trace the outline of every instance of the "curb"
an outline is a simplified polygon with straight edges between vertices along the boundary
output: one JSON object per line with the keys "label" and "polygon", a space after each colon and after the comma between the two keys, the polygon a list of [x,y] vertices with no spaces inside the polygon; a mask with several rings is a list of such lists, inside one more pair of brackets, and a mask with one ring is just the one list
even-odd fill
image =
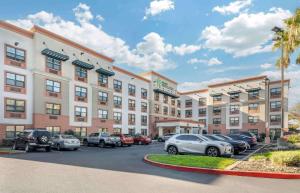
{"label": "curb", "polygon": [[300,174],[282,173],[267,172],[255,171],[240,171],[226,170],[214,169],[202,168],[183,166],[179,166],[167,164],[164,164],[150,160],[148,159],[148,155],[145,155],[144,160],[146,163],[159,167],[167,169],[171,169],[173,170],[187,172],[202,173],[220,175],[224,175],[243,176],[250,177],[265,178],[286,179],[300,179]]}

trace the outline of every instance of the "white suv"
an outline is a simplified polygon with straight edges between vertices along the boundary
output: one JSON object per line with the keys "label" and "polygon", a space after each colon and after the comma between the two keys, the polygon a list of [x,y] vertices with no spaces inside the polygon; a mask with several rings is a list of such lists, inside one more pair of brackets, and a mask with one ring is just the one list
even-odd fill
{"label": "white suv", "polygon": [[172,136],[170,139],[165,142],[165,145],[164,150],[168,152],[168,154],[189,153],[202,154],[215,157],[218,156],[232,156],[233,152],[233,148],[230,143],[219,141],[214,141],[209,139],[204,136],[196,134],[179,134]]}

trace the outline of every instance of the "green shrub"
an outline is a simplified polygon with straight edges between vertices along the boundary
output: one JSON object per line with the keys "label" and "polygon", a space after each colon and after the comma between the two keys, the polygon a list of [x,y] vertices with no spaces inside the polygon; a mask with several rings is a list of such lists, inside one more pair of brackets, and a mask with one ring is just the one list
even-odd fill
{"label": "green shrub", "polygon": [[300,151],[281,151],[277,152],[273,152],[271,156],[270,157],[270,161],[271,159],[272,164],[284,166],[292,166],[299,167],[300,165]]}
{"label": "green shrub", "polygon": [[287,137],[287,141],[290,143],[295,144],[296,143],[300,143],[300,135],[291,135]]}

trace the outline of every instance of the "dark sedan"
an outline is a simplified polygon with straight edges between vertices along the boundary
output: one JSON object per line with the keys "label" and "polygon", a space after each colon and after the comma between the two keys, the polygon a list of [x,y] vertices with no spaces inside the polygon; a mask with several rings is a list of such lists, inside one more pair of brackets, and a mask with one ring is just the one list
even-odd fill
{"label": "dark sedan", "polygon": [[244,135],[238,134],[229,134],[228,136],[233,139],[236,140],[246,141],[250,146],[251,147],[253,147],[257,145],[257,141],[255,137],[249,137]]}
{"label": "dark sedan", "polygon": [[215,135],[203,135],[210,139],[216,141],[223,141],[228,143],[232,145],[234,149],[234,154],[238,154],[247,150],[247,144],[243,141],[237,141],[229,138],[225,138]]}

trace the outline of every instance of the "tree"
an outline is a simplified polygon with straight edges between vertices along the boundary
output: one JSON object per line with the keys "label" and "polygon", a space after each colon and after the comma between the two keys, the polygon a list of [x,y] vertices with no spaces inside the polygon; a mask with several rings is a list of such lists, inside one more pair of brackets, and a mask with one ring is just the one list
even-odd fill
{"label": "tree", "polygon": [[[288,67],[290,63],[290,57],[300,46],[300,9],[298,8],[297,7],[295,14],[289,18],[288,18],[284,20],[285,27],[286,28],[282,29],[278,27],[275,27],[272,29],[275,33],[274,43],[273,46],[273,50],[276,50],[281,49],[281,54],[280,58],[276,61],[276,66],[281,68],[281,83],[282,95],[281,99],[282,117],[282,130],[284,129],[284,75],[284,69],[288,68]],[[296,59],[296,63],[300,65],[300,53],[299,55]],[[283,130],[280,134],[282,135],[283,134]]]}

